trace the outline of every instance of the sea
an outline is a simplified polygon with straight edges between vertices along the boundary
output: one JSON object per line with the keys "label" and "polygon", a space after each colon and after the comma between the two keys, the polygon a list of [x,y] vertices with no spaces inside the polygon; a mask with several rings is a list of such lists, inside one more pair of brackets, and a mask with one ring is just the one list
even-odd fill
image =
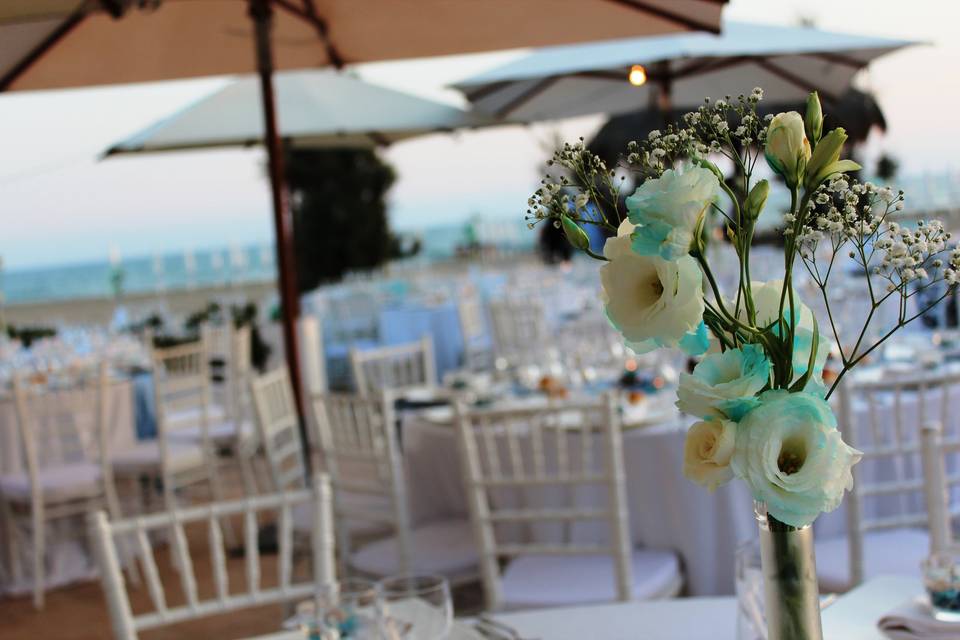
{"label": "sea", "polygon": [[[0,271],[0,287],[5,303],[12,304],[108,297],[114,294],[115,273],[122,272],[122,292],[127,293],[145,293],[263,282],[276,279],[274,245],[264,243],[259,245],[225,247],[173,252],[147,256],[116,258],[82,263],[22,269],[12,268]],[[484,220],[477,219],[466,223],[438,226],[402,232],[403,237],[420,240],[421,248],[416,260],[426,263],[445,260],[454,256],[458,247],[474,238],[482,244],[513,250],[531,249],[536,240],[536,234],[528,229],[522,220],[508,219]]]}

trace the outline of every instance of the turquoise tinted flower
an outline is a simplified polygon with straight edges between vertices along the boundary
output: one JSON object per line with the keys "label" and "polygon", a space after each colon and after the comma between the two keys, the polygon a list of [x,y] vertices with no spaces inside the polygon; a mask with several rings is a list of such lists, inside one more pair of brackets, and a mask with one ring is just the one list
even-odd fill
{"label": "turquoise tinted flower", "polygon": [[719,185],[717,178],[710,170],[699,167],[687,167],[682,171],[666,170],[660,178],[647,180],[626,201],[629,219],[636,227],[631,235],[633,251],[644,256],[658,256],[666,260],[675,260],[689,253],[698,224],[710,205],[718,195]]}
{"label": "turquoise tinted flower", "polygon": [[690,415],[703,419],[720,418],[738,421],[759,403],[755,396],[769,381],[771,365],[761,346],[750,344],[737,349],[729,349],[722,353],[709,354],[696,366],[692,374],[681,374],[677,405],[680,410]]}
{"label": "turquoise tinted flower", "polygon": [[656,338],[635,342],[627,342],[627,346],[637,354],[641,354],[661,348],[677,346],[685,353],[690,356],[696,356],[701,355],[707,351],[710,345],[710,338],[705,324],[702,321],[696,330],[687,333],[675,344]]}
{"label": "turquoise tinted flower", "polygon": [[[816,321],[812,312],[800,299],[798,294],[794,291],[794,312],[793,316],[795,323],[793,357],[793,379],[796,380],[803,376],[807,369],[813,344],[814,326]],[[757,315],[757,323],[759,327],[774,326],[773,333],[780,334],[779,325],[773,325],[778,316],[783,285],[783,280],[774,280],[766,282],[752,282],[751,287]],[[829,338],[821,332],[819,336],[813,372],[805,390],[810,390],[822,384],[821,380],[823,369],[830,352]],[[784,319],[790,321],[789,301],[784,302]],[[741,311],[741,319],[746,319],[745,311]]]}
{"label": "turquoise tinted flower", "polygon": [[761,393],[759,405],[745,416],[738,425],[734,454],[730,464],[734,474],[747,482],[755,499],[765,503],[769,514],[784,523],[798,527],[809,525],[822,512],[832,511],[840,504],[844,491],[852,488],[853,481],[851,468],[863,455],[843,442],[832,410],[823,399],[809,393],[790,393],[782,389]]}

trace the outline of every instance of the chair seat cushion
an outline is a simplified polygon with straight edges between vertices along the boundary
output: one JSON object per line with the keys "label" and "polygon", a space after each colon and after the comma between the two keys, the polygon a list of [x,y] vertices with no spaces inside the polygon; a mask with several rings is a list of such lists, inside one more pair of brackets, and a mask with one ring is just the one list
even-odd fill
{"label": "chair seat cushion", "polygon": [[[142,441],[131,448],[115,453],[111,458],[112,465],[115,473],[124,474],[159,471],[161,463],[159,444],[157,440]],[[168,442],[167,447],[171,473],[201,466],[205,463],[205,457],[202,449],[198,445],[173,442]]]}
{"label": "chair seat cushion", "polygon": [[[39,482],[45,501],[65,501],[95,497],[102,494],[101,472],[99,466],[91,463],[73,463],[42,469],[37,473]],[[29,475],[25,472],[20,474],[11,474],[0,476],[0,490],[8,499],[19,502],[31,500],[31,491]]]}
{"label": "chair seat cushion", "polygon": [[[609,556],[589,555],[579,556],[532,555],[517,557],[510,562],[502,576],[502,606],[507,609],[526,609],[617,601],[617,592],[613,558]],[[683,582],[677,557],[671,550],[635,549],[632,556],[633,598],[640,601],[675,596]]]}
{"label": "chair seat cushion", "polygon": [[[454,578],[470,573],[476,573],[479,557],[470,523],[465,520],[445,520],[428,523],[414,528],[411,533],[411,543],[413,558],[412,572],[419,574],[438,574]],[[366,574],[377,576],[395,575],[400,572],[398,538],[391,536],[363,546],[351,556],[350,563],[352,567]]]}
{"label": "chair seat cushion", "polygon": [[[345,498],[348,502],[349,508],[359,512],[382,515],[383,521],[369,520],[346,516],[338,519],[337,526],[346,526],[351,536],[367,540],[384,536],[390,533],[393,527],[389,522],[393,516],[393,510],[392,503],[387,496],[370,494],[351,494]],[[311,505],[296,505],[294,509],[293,516],[295,530],[309,532],[313,525],[310,518],[312,509],[305,509]]]}
{"label": "chair seat cushion", "polygon": [[[919,529],[904,528],[869,532],[864,535],[864,580],[881,575],[901,575],[918,576],[922,559],[929,555],[929,537],[926,531]],[[849,552],[848,540],[846,535],[816,540],[815,549],[818,578],[822,592],[844,592],[853,587],[850,577]]]}
{"label": "chair seat cushion", "polygon": [[[165,417],[173,428],[178,428],[182,425],[193,424],[199,424],[202,416],[202,412],[200,407],[190,407],[190,408],[171,411],[167,412]],[[224,421],[227,419],[227,412],[225,406],[214,404],[210,404],[207,408],[207,419],[212,423]]]}
{"label": "chair seat cushion", "polygon": [[[226,420],[211,422],[208,427],[208,434],[212,442],[219,446],[230,446],[238,442],[237,427],[235,422]],[[175,427],[170,429],[167,434],[170,441],[182,443],[200,443],[202,439],[202,427],[198,424],[194,424],[184,427]],[[239,441],[246,440],[254,435],[254,429],[252,423],[243,421],[240,425]]]}

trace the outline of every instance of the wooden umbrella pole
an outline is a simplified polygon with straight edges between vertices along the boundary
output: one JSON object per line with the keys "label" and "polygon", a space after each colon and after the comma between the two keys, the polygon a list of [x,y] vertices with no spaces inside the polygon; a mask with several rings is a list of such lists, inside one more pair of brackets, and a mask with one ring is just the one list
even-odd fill
{"label": "wooden umbrella pole", "polygon": [[270,35],[272,16],[270,0],[250,0],[250,15],[254,22],[258,73],[260,80],[264,122],[264,143],[267,150],[276,240],[276,252],[280,291],[285,353],[298,411],[308,470],[309,464],[308,442],[301,382],[299,352],[297,341],[296,321],[299,315],[299,294],[297,282],[292,223],[285,181],[283,153],[277,127],[276,108],[273,81],[273,62]]}

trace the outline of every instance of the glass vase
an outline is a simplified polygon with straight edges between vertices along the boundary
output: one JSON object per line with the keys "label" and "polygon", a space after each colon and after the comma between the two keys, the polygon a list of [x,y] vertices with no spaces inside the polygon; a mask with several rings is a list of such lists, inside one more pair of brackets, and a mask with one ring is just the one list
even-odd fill
{"label": "glass vase", "polygon": [[798,528],[781,522],[767,514],[765,505],[759,503],[754,506],[759,528],[760,549],[765,598],[765,614],[767,629],[767,640],[823,640],[812,525]]}

